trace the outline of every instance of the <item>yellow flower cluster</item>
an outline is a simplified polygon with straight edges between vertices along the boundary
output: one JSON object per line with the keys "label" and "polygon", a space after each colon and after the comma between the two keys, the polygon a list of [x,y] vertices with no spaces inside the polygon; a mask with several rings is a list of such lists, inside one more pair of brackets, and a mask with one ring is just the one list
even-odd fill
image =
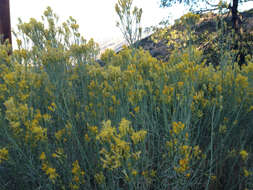
{"label": "yellow flower cluster", "polygon": [[99,134],[96,137],[96,139],[104,142],[108,141],[110,142],[112,138],[113,138],[116,133],[116,128],[115,128],[111,126],[111,122],[109,119],[108,121],[104,121],[103,123],[103,127]]}
{"label": "yellow flower cluster", "polygon": [[[13,132],[17,138],[23,137],[28,145],[28,143],[30,143],[35,146],[38,141],[43,141],[47,140],[47,129],[42,127],[39,123],[43,121],[43,119],[47,118],[47,114],[46,114],[42,116],[39,110],[33,111],[33,108],[28,108],[27,104],[22,105],[22,104],[15,103],[14,99],[12,96],[9,100],[5,101],[4,106],[5,104],[6,110],[6,118],[10,123],[11,128]],[[33,116],[33,118],[29,118],[29,114]],[[25,131],[24,129],[25,126]]]}
{"label": "yellow flower cluster", "polygon": [[176,135],[177,135],[184,130],[185,126],[186,125],[181,122],[176,123],[178,122],[173,122],[172,124],[172,128],[170,132],[171,135],[175,134]]}
{"label": "yellow flower cluster", "polygon": [[141,131],[134,132],[132,133],[131,138],[134,144],[138,144],[140,142],[144,141],[145,138],[147,134],[147,131],[145,130],[139,130]]}
{"label": "yellow flower cluster", "polygon": [[71,134],[72,126],[70,122],[67,122],[66,126],[65,124],[65,128],[61,129],[56,132],[55,133],[55,137],[59,142],[60,140],[61,142],[62,138],[65,143],[67,141],[67,137],[66,139],[65,135],[70,136]]}
{"label": "yellow flower cluster", "polygon": [[240,153],[241,158],[245,161],[248,157],[248,154],[246,150],[241,150]]}
{"label": "yellow flower cluster", "polygon": [[243,172],[245,177],[247,177],[253,174],[251,173],[253,172],[250,172],[245,168],[244,167]]}
{"label": "yellow flower cluster", "polygon": [[199,147],[200,146],[194,146],[194,147],[186,145],[181,145],[179,149],[180,153],[182,157],[180,158],[178,162],[178,166],[175,166],[174,169],[178,174],[184,174],[185,177],[190,177],[193,170],[193,168],[190,168],[190,164],[194,162],[195,161],[200,159],[200,156],[202,152]]}
{"label": "yellow flower cluster", "polygon": [[7,148],[3,148],[1,149],[0,150],[0,164],[4,161],[8,160],[8,149]]}
{"label": "yellow flower cluster", "polygon": [[102,184],[105,183],[105,177],[103,173],[101,171],[100,173],[96,173],[94,177],[96,181],[98,184]]}
{"label": "yellow flower cluster", "polygon": [[48,105],[48,109],[52,112],[54,112],[56,108],[56,105],[53,101],[49,107]]}
{"label": "yellow flower cluster", "polygon": [[40,156],[40,160],[42,161],[42,169],[52,182],[55,183],[58,176],[60,176],[56,173],[56,169],[49,166],[49,164],[46,158],[45,152],[42,152]]}
{"label": "yellow flower cluster", "polygon": [[84,184],[85,180],[84,182],[84,177],[85,173],[80,167],[78,160],[77,160],[71,165],[73,166],[72,169],[72,175],[73,175],[72,179],[72,183],[70,185],[71,189],[75,190],[79,189],[81,184]]}
{"label": "yellow flower cluster", "polygon": [[119,126],[118,130],[119,128],[119,133],[120,137],[123,137],[127,135],[128,134],[132,134],[133,132],[133,130],[130,125],[132,123],[124,118],[123,117],[119,125]]}
{"label": "yellow flower cluster", "polygon": [[[176,158],[177,162],[175,166],[173,167],[175,172],[180,176],[183,176],[189,178],[194,171],[194,168],[191,168],[192,164],[194,164],[194,162],[198,162],[201,158],[202,151],[198,145],[194,146],[188,145],[190,144],[189,139],[189,133],[184,131],[185,130],[185,124],[181,122],[172,122],[172,129],[170,130],[171,140],[166,142],[166,145],[169,151],[168,154],[169,157]],[[203,157],[205,155],[202,155],[202,159]]]}
{"label": "yellow flower cluster", "polygon": [[156,177],[157,173],[157,171],[153,169],[149,170],[145,170],[141,172],[141,174],[144,178],[147,183],[150,184],[151,184],[155,177]]}
{"label": "yellow flower cluster", "polygon": [[[111,122],[110,120],[106,121],[103,122],[103,126],[99,133],[97,134],[96,139],[100,141],[104,144],[105,143],[109,144],[109,149],[105,147],[100,150],[101,160],[103,164],[103,168],[107,168],[111,170],[121,167],[124,162],[132,159],[138,160],[140,157],[141,151],[133,152],[131,147],[133,147],[137,144],[143,142],[147,133],[145,130],[135,131],[133,129],[130,125],[131,125],[130,121],[129,121],[124,118],[123,118],[120,123],[118,129],[118,133],[116,128],[111,126]],[[131,138],[132,142],[128,142]]]}
{"label": "yellow flower cluster", "polygon": [[189,158],[187,157],[184,158],[179,160],[179,167],[174,167],[174,170],[179,173],[185,173],[188,169],[189,171]]}

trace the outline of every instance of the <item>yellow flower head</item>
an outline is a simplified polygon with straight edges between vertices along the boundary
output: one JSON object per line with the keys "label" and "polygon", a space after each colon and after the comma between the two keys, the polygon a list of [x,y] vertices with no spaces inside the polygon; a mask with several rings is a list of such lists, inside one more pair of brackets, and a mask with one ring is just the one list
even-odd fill
{"label": "yellow flower head", "polygon": [[88,127],[91,132],[95,134],[99,133],[98,132],[98,130],[97,126],[92,126]]}
{"label": "yellow flower head", "polygon": [[140,106],[138,106],[134,108],[135,113],[139,113],[140,108],[138,107]]}
{"label": "yellow flower head", "polygon": [[40,156],[40,160],[45,160],[46,158],[45,152],[42,152]]}
{"label": "yellow flower head", "polygon": [[136,176],[138,174],[137,170],[133,169],[131,173],[132,173],[133,176]]}
{"label": "yellow flower head", "polygon": [[141,152],[142,151],[137,151],[139,152],[132,153],[132,157],[136,160],[138,160],[140,158]]}
{"label": "yellow flower head", "polygon": [[245,177],[247,177],[251,175],[251,173],[245,168],[244,167],[243,172]]}
{"label": "yellow flower head", "polygon": [[1,149],[0,150],[0,163],[5,160],[8,160],[8,150],[9,149],[3,148]]}
{"label": "yellow flower head", "polygon": [[84,137],[85,141],[88,142],[90,141],[89,135],[86,133]]}
{"label": "yellow flower head", "polygon": [[104,183],[105,181],[105,177],[102,172],[95,174],[95,176],[94,176],[97,183],[100,184]]}
{"label": "yellow flower head", "polygon": [[46,174],[50,176],[48,177],[53,181],[57,178],[58,174],[56,173],[56,169],[54,168],[50,168],[50,167],[46,170]]}
{"label": "yellow flower head", "polygon": [[212,175],[211,178],[213,181],[216,180],[217,177],[214,175]]}
{"label": "yellow flower head", "polygon": [[121,137],[122,137],[126,135],[128,134],[126,133],[132,133],[132,128],[130,126],[131,122],[127,120],[124,118],[123,118],[120,123],[119,128],[119,132]]}
{"label": "yellow flower head", "polygon": [[179,87],[182,87],[184,84],[184,82],[180,81],[177,83]]}
{"label": "yellow flower head", "polygon": [[109,140],[115,135],[116,131],[116,129],[115,128],[111,126],[111,121],[109,120],[104,122],[103,123],[103,127],[101,131],[96,137],[96,139],[104,141]]}
{"label": "yellow flower head", "polygon": [[77,174],[80,170],[80,166],[78,160],[77,160],[71,165],[73,165],[72,172],[73,174]]}
{"label": "yellow flower head", "polygon": [[186,125],[181,122],[176,123],[178,122],[172,122],[172,132],[177,135],[184,129],[185,126]]}
{"label": "yellow flower head", "polygon": [[244,150],[240,151],[240,154],[243,160],[245,161],[248,157],[248,153]]}
{"label": "yellow flower head", "polygon": [[148,131],[142,130],[141,130],[137,132],[133,132],[133,133],[131,137],[132,140],[134,144],[136,144],[144,140],[146,136],[147,132]]}

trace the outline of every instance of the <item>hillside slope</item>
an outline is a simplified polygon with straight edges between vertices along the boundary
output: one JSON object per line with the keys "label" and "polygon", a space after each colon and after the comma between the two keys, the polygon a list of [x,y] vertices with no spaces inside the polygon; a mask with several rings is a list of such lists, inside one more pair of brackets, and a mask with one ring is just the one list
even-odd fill
{"label": "hillside slope", "polygon": [[[197,38],[195,40],[197,48],[203,50],[204,56],[208,62],[211,62],[216,65],[218,64],[217,45],[218,38],[217,31],[217,25],[218,15],[214,13],[208,13],[200,15],[200,19],[198,23],[194,27],[194,33]],[[168,46],[169,39],[168,38],[168,33],[172,30],[180,31],[182,32],[187,29],[179,19],[163,36],[163,37],[159,39],[156,44],[152,39],[157,34],[155,33],[141,40],[137,45],[150,52],[152,56],[162,60],[166,61],[170,58],[170,53],[175,49],[172,45]],[[241,28],[242,40],[243,41],[242,45],[245,50],[245,54],[253,55],[253,9],[247,11],[240,13],[240,17],[242,22]],[[230,24],[231,16],[223,15],[224,22],[228,25],[228,30],[224,32],[223,37],[226,38],[231,33]]]}

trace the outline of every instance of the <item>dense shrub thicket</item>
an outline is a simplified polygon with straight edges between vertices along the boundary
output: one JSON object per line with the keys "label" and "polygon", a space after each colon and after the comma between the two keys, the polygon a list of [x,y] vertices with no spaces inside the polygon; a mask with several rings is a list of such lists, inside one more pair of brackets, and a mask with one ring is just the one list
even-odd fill
{"label": "dense shrub thicket", "polygon": [[33,19],[28,23],[20,22],[19,27],[23,39],[18,41],[19,48],[8,57],[9,48],[4,45],[0,45],[0,189],[18,189],[22,190],[49,189],[144,189],[237,189],[253,189],[253,162],[252,157],[253,139],[253,60],[250,55],[246,57],[247,64],[240,69],[233,58],[233,52],[223,50],[219,67],[207,66],[202,58],[202,52],[193,46],[176,51],[171,56],[168,62],[159,61],[143,50],[125,48],[117,54],[108,49],[101,57],[107,63],[102,68],[95,60],[99,50],[97,44],[91,40],[87,42],[78,34],[78,25],[73,18],[61,25],[56,24],[57,18],[49,7],[44,14],[46,25]]}

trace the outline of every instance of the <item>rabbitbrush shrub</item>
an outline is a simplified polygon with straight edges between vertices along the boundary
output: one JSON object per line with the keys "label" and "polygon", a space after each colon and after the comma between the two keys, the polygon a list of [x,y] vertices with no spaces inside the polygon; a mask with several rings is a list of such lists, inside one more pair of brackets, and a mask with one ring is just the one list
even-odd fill
{"label": "rabbitbrush shrub", "polygon": [[19,32],[23,39],[18,38],[18,48],[9,57],[6,45],[0,45],[0,189],[13,189],[25,190],[46,189],[50,190],[69,189],[175,189],[253,189],[252,143],[253,133],[253,57],[247,56],[247,65],[240,70],[232,58],[232,52],[224,51],[222,67],[206,66],[202,59],[202,52],[193,46],[189,49],[175,51],[168,62],[159,61],[143,50],[125,48],[117,54],[112,53],[102,56],[106,63],[102,68],[95,60],[99,50],[97,44],[91,40],[87,42],[78,32],[78,25],[73,18],[59,26],[57,18],[49,7],[43,17],[46,24],[32,19],[27,23],[19,22]]}

